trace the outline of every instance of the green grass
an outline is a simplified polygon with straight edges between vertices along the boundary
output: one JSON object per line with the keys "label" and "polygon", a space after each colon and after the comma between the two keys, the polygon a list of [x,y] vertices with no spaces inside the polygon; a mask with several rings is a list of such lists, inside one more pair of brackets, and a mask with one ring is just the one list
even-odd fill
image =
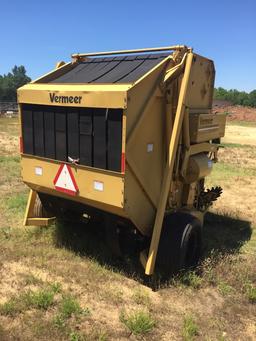
{"label": "green grass", "polygon": [[53,321],[56,327],[60,329],[64,329],[66,326],[67,319],[69,319],[72,317],[78,318],[80,316],[87,316],[91,313],[90,312],[88,308],[83,309],[80,305],[76,298],[70,295],[64,295],[60,303],[58,308],[58,312],[55,316]]}
{"label": "green grass", "polygon": [[143,335],[148,333],[152,331],[156,324],[156,323],[149,313],[145,311],[141,310],[138,311],[130,314],[127,314],[123,311],[120,316],[120,320],[130,331],[132,333],[135,335]]}
{"label": "green grass", "polygon": [[224,296],[227,296],[233,293],[234,292],[234,288],[228,284],[224,281],[219,281],[218,285],[218,289],[220,293]]}
{"label": "green grass", "polygon": [[14,316],[22,311],[22,306],[18,304],[20,303],[14,298],[11,298],[11,299],[4,303],[0,305],[0,315],[7,316],[9,316],[14,317]]}
{"label": "green grass", "polygon": [[28,308],[34,308],[39,309],[46,310],[51,306],[54,304],[54,293],[52,290],[48,289],[43,289],[37,292],[28,291],[23,297],[24,300],[27,307]]}
{"label": "green grass", "polygon": [[23,292],[19,295],[11,297],[8,301],[0,305],[0,315],[10,316],[14,316],[20,313],[28,310],[33,308],[35,309],[46,310],[54,305],[54,299],[55,293],[51,287],[42,289],[36,291],[28,290]]}
{"label": "green grass", "polygon": [[26,207],[27,199],[27,193],[21,192],[23,193],[18,193],[11,196],[6,200],[6,206],[8,210],[9,210],[11,214],[22,213],[24,213]]}
{"label": "green grass", "polygon": [[189,315],[184,318],[182,332],[182,336],[184,341],[192,341],[196,338],[195,337],[199,335],[199,328],[193,317],[194,316]]}
{"label": "green grass", "polygon": [[151,301],[148,292],[144,289],[140,288],[136,288],[132,297],[134,301],[138,304],[142,305],[146,305],[146,306],[150,305]]}
{"label": "green grass", "polygon": [[256,122],[254,121],[243,121],[233,120],[229,120],[227,123],[227,125],[237,126],[252,127],[256,127]]}
{"label": "green grass", "polygon": [[214,165],[213,170],[209,177],[207,179],[208,182],[215,183],[223,183],[223,181],[230,181],[231,178],[239,177],[252,176],[256,176],[256,171],[255,169],[245,168],[238,165],[233,164],[229,163],[219,162]]}
{"label": "green grass", "polygon": [[0,163],[1,175],[6,177],[9,181],[13,180],[13,177],[18,176],[20,176],[20,157],[18,156],[0,156]]}
{"label": "green grass", "polygon": [[176,285],[183,285],[191,287],[194,289],[198,289],[201,287],[203,280],[200,276],[198,276],[194,271],[190,271],[184,273],[179,276],[178,276]]}
{"label": "green grass", "polygon": [[256,286],[254,286],[250,281],[246,281],[248,282],[245,285],[245,289],[246,295],[250,303],[256,304]]}
{"label": "green grass", "polygon": [[236,143],[221,143],[221,147],[222,146],[225,148],[240,148],[245,149],[243,148],[250,149],[254,149],[255,147],[251,145],[242,144]]}
{"label": "green grass", "polygon": [[84,338],[80,333],[76,332],[71,332],[69,336],[69,341],[83,341],[84,339]]}
{"label": "green grass", "polygon": [[63,297],[61,302],[60,305],[59,312],[61,316],[65,319],[70,318],[72,315],[77,316],[81,314],[89,314],[89,310],[86,310],[82,309],[79,303],[75,298],[70,295],[68,295]]}

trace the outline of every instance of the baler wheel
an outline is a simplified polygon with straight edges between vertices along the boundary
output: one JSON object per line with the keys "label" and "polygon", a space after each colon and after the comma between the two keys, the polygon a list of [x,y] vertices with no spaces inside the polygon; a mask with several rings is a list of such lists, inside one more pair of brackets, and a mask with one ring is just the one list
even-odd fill
{"label": "baler wheel", "polygon": [[156,263],[156,271],[160,273],[161,277],[165,278],[177,273],[182,270],[187,270],[195,268],[200,258],[202,242],[202,234],[201,232],[202,228],[200,223],[196,218],[189,214],[183,213],[175,213],[165,217],[163,224],[162,232],[160,240]]}
{"label": "baler wheel", "polygon": [[39,194],[37,194],[33,210],[33,216],[37,218],[46,218],[51,216],[45,209],[43,206],[41,201],[38,195]]}

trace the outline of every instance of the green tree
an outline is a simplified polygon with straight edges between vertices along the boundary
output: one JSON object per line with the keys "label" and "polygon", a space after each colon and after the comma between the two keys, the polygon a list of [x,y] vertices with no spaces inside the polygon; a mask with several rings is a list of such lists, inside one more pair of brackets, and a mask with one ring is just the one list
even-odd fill
{"label": "green tree", "polygon": [[30,77],[27,76],[25,67],[23,65],[19,66],[15,65],[11,72],[10,72],[6,75],[0,76],[0,101],[12,101],[16,102],[17,98],[16,92],[18,88],[31,81]]}
{"label": "green tree", "polygon": [[256,90],[254,90],[249,93],[248,93],[244,91],[239,91],[235,89],[233,89],[227,90],[221,87],[214,89],[214,98],[217,99],[230,101],[232,104],[239,105],[247,106],[256,107]]}
{"label": "green tree", "polygon": [[256,90],[254,90],[250,92],[248,98],[249,96],[249,105],[253,107],[256,107]]}

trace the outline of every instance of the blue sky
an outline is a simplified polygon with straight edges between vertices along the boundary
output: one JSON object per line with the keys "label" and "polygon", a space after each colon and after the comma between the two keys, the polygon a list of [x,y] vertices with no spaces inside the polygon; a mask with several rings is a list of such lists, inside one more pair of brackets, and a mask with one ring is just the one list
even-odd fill
{"label": "blue sky", "polygon": [[7,73],[16,64],[25,66],[30,77],[35,78],[51,70],[59,60],[69,61],[71,53],[78,52],[91,52],[107,50],[162,46],[166,45],[185,44],[194,47],[194,51],[214,60],[216,69],[216,86],[248,91],[256,89],[256,0],[222,0],[209,1],[193,0],[176,1],[138,0],[118,1],[114,0],[82,1],[50,0],[38,1],[0,0],[0,74]]}

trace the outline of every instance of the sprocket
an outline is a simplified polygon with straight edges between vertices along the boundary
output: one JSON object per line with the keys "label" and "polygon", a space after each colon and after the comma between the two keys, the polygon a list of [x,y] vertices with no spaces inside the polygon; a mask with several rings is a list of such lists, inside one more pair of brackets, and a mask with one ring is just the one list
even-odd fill
{"label": "sprocket", "polygon": [[212,204],[215,201],[221,196],[223,189],[219,186],[215,186],[217,187],[212,187],[211,189],[207,189],[203,188],[198,197],[197,203],[198,205],[198,209],[201,211],[206,211]]}

